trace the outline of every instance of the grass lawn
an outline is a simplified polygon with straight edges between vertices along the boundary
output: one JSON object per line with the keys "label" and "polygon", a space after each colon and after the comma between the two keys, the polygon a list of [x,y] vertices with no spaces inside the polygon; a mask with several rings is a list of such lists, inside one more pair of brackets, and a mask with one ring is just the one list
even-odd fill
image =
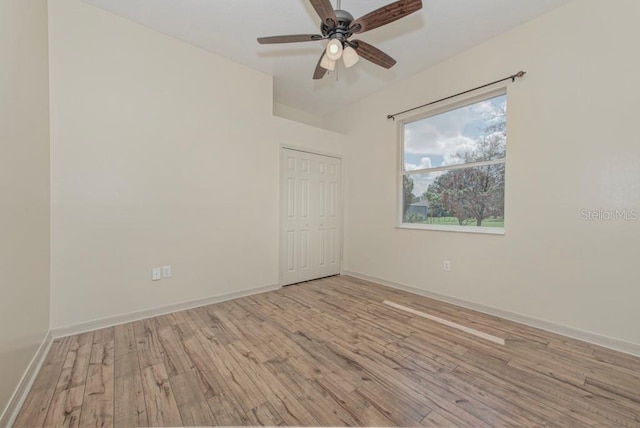
{"label": "grass lawn", "polygon": [[[454,217],[430,217],[427,221],[418,222],[424,224],[443,225],[459,225],[458,220]],[[482,221],[482,227],[504,227],[504,218],[488,218]],[[465,225],[471,227],[476,227],[476,220],[468,220]]]}

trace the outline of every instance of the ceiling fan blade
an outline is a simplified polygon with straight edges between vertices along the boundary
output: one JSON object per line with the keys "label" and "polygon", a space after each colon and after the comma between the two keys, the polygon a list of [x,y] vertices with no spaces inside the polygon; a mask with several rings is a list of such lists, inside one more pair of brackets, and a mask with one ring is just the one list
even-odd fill
{"label": "ceiling fan blade", "polygon": [[335,12],[331,4],[330,0],[310,0],[311,5],[312,5],[324,24],[332,28],[336,26],[338,22]]}
{"label": "ceiling fan blade", "polygon": [[362,33],[379,27],[395,21],[419,10],[422,8],[422,0],[400,0],[377,9],[357,19],[351,24],[349,30],[353,33]]}
{"label": "ceiling fan blade", "polygon": [[315,41],[324,39],[323,35],[307,34],[302,35],[285,35],[265,37],[261,37],[257,39],[259,44],[274,44],[285,43],[302,42]]}
{"label": "ceiling fan blade", "polygon": [[313,78],[315,80],[322,79],[326,73],[327,71],[326,69],[320,66],[320,64],[325,54],[325,51],[323,51],[319,59],[316,67],[314,71]]}
{"label": "ceiling fan blade", "polygon": [[377,48],[367,43],[360,40],[354,40],[349,43],[356,51],[361,57],[375,64],[388,69],[392,67],[396,64],[396,60]]}

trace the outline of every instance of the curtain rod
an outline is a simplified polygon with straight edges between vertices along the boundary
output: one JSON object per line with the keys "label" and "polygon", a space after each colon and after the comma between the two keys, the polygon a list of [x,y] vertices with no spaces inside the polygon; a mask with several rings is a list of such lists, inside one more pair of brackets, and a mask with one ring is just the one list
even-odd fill
{"label": "curtain rod", "polygon": [[519,71],[517,73],[499,80],[476,87],[453,95],[412,108],[396,113],[387,115],[387,119],[391,119],[395,120],[396,116],[409,112],[425,107],[459,96],[505,81],[510,80],[515,83],[515,79],[523,77],[527,73],[524,71]]}

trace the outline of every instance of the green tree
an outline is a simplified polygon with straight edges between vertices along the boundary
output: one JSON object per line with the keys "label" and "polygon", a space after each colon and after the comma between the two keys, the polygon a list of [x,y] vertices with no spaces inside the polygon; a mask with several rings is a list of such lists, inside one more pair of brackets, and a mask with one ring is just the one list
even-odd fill
{"label": "green tree", "polygon": [[[436,208],[441,206],[455,217],[462,226],[470,221],[475,221],[477,226],[481,226],[484,219],[490,216],[502,217],[504,213],[504,197],[505,167],[504,163],[452,169],[437,177],[435,181],[428,187],[426,194],[431,204]],[[457,154],[466,163],[471,163],[495,160],[504,158],[506,153],[506,112],[504,108],[495,108],[487,120],[488,124],[484,130],[483,134],[476,142],[476,149]]]}
{"label": "green tree", "polygon": [[413,194],[414,184],[413,180],[407,176],[403,176],[403,221],[406,221],[407,215],[407,211],[410,205],[415,199],[415,195]]}
{"label": "green tree", "polygon": [[422,200],[427,200],[429,204],[428,211],[430,217],[447,217],[452,215],[445,207],[442,200],[442,196],[440,193],[436,193],[430,186],[421,196]]}

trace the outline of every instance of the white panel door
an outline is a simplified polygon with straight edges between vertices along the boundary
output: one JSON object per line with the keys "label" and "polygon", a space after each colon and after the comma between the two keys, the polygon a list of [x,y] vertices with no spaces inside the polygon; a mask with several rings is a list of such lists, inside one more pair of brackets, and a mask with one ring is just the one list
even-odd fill
{"label": "white panel door", "polygon": [[286,285],[340,273],[341,240],[340,219],[340,159],[289,149],[282,149],[281,160],[281,279],[282,285]]}
{"label": "white panel door", "polygon": [[318,253],[317,264],[317,277],[339,274],[340,270],[340,262],[341,240],[339,211],[340,160],[332,157],[318,156],[317,162],[318,172],[318,191],[316,195],[317,203],[318,235],[317,249]]}

